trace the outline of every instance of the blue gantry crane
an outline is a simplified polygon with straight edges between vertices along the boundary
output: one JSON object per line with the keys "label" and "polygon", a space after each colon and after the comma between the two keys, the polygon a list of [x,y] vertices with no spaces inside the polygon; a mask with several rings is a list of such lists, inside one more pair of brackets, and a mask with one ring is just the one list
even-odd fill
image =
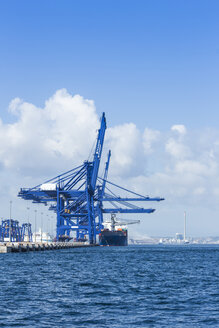
{"label": "blue gantry crane", "polygon": [[[131,202],[160,201],[164,199],[159,197],[153,198],[136,193],[107,180],[107,176],[110,162],[111,151],[109,151],[103,178],[98,177],[100,163],[106,128],[106,120],[104,112],[101,119],[101,125],[98,133],[94,155],[92,161],[85,161],[82,165],[75,168],[32,188],[21,188],[18,196],[26,200],[32,200],[33,203],[39,203],[47,205],[50,203],[49,209],[55,211],[57,215],[56,241],[67,241],[72,238],[71,231],[75,231],[77,240],[85,240],[88,236],[90,244],[96,244],[96,237],[100,232],[103,227],[103,215],[106,213],[151,213],[155,211],[152,207],[148,209],[137,206]],[[118,196],[110,188],[110,186],[124,191],[130,195],[129,197],[122,197]],[[105,207],[105,204],[110,204],[111,206]]]}
{"label": "blue gantry crane", "polygon": [[10,241],[17,242],[21,241],[21,226],[20,228],[19,223],[17,220],[9,219],[4,219],[6,220],[2,220],[1,229],[1,241],[5,241],[6,240]]}
{"label": "blue gantry crane", "polygon": [[6,241],[15,242],[23,242],[25,241],[32,242],[32,233],[31,224],[29,223],[24,223],[20,226],[18,220],[8,219],[2,219],[2,223],[0,226],[0,241],[2,242]]}

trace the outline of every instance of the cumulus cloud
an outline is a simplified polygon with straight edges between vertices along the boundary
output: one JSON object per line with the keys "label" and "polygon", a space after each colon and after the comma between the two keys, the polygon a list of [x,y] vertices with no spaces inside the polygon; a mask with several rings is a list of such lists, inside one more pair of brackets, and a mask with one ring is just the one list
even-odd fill
{"label": "cumulus cloud", "polygon": [[119,126],[113,127],[108,129],[107,134],[107,145],[112,151],[113,156],[112,157],[111,170],[114,175],[124,175],[129,172],[131,174],[130,170],[136,167],[136,159],[138,158],[140,151],[140,146],[141,142],[140,133],[135,124],[131,123],[126,123]]}
{"label": "cumulus cloud", "polygon": [[161,133],[159,131],[150,129],[149,128],[145,128],[143,135],[143,142],[144,152],[147,154],[149,154],[153,152],[154,150],[154,146],[160,139]]}
{"label": "cumulus cloud", "polygon": [[172,131],[175,131],[182,135],[185,135],[187,131],[185,126],[183,125],[173,125],[171,128]]}
{"label": "cumulus cloud", "polygon": [[[82,163],[88,156],[96,138],[99,121],[94,102],[86,99],[79,95],[72,95],[64,89],[60,89],[45,102],[45,106],[41,108],[17,98],[11,101],[8,109],[16,118],[13,124],[5,124],[0,120],[0,162],[2,169],[19,171],[24,177],[29,175],[38,177],[45,176],[51,177],[54,173],[61,172]],[[142,134],[135,124],[123,122],[124,124],[108,128],[106,134],[105,150],[112,149],[110,175],[116,179],[136,178],[140,176],[142,181],[150,180],[150,185],[155,187],[156,192],[160,189],[167,193],[161,186],[172,185],[168,192],[176,195],[187,187],[193,188],[195,194],[203,194],[207,189],[206,185],[199,187],[200,179],[208,181],[204,184],[209,184],[209,180],[217,177],[218,173],[217,159],[219,158],[219,139],[212,135],[215,140],[208,140],[208,145],[203,142],[204,138],[201,133],[195,136],[187,132],[185,125],[173,125],[169,131],[163,132],[146,127]],[[164,159],[165,166],[159,165],[159,159]],[[138,180],[138,184],[132,187],[137,188],[140,184]],[[197,191],[202,189],[202,193]]]}
{"label": "cumulus cloud", "polygon": [[176,140],[172,138],[171,138],[167,140],[165,147],[167,152],[172,156],[179,159],[187,157],[190,155],[190,151],[189,147],[188,147],[184,144],[183,143]]}
{"label": "cumulus cloud", "polygon": [[[77,165],[87,158],[89,151],[96,136],[96,131],[99,125],[99,119],[93,101],[87,100],[78,95],[72,96],[64,89],[57,91],[53,96],[46,101],[45,106],[41,108],[17,98],[12,101],[9,107],[10,112],[17,115],[17,120],[12,124],[5,124],[1,123],[0,136],[0,161],[4,167],[13,169],[17,168],[23,171],[30,172],[34,175],[43,170],[47,171],[57,165],[60,168],[65,166],[69,167],[70,162],[72,166]],[[52,166],[51,163],[57,163]]]}
{"label": "cumulus cloud", "polygon": [[171,127],[171,131],[176,132],[177,132],[177,135],[173,135],[170,137],[169,137],[165,143],[165,148],[166,152],[176,159],[181,159],[190,157],[191,155],[190,145],[188,144],[186,144],[184,136],[186,135],[187,131],[185,126],[183,125],[174,125]]}

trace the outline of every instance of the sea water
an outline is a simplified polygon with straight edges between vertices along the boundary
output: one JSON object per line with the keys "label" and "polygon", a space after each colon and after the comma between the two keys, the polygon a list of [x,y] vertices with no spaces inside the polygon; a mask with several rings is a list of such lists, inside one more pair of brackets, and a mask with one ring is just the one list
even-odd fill
{"label": "sea water", "polygon": [[131,327],[219,327],[219,246],[195,246],[191,245],[179,246],[159,246],[100,247],[24,253],[0,254],[0,327],[99,327],[109,327],[114,328]]}

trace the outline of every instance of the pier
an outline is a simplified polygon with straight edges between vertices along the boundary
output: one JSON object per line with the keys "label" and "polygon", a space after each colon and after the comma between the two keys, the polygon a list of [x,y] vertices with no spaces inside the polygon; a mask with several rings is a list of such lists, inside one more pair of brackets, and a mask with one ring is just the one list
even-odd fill
{"label": "pier", "polygon": [[76,248],[83,247],[91,247],[100,246],[96,244],[86,244],[82,242],[71,242],[73,243],[67,242],[69,243],[61,242],[41,243],[27,243],[29,242],[23,243],[11,243],[7,242],[9,243],[4,243],[0,244],[0,253],[16,253],[20,252],[39,251],[55,250],[62,249]]}

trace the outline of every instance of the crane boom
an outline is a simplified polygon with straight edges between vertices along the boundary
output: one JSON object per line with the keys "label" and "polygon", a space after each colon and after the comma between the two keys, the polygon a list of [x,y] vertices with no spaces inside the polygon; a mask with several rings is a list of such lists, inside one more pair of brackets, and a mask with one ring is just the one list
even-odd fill
{"label": "crane boom", "polygon": [[98,131],[98,135],[97,140],[96,147],[93,160],[93,170],[91,178],[91,182],[90,186],[93,193],[94,192],[96,185],[99,168],[100,161],[101,157],[104,139],[106,127],[106,122],[105,113],[103,113],[102,116],[101,122],[101,126],[99,130]]}
{"label": "crane boom", "polygon": [[108,172],[110,160],[111,154],[111,150],[109,150],[108,155],[107,161],[105,167],[104,177],[103,181],[101,194],[101,198],[103,198],[105,190],[106,183]]}
{"label": "crane boom", "polygon": [[140,223],[140,220],[136,220],[131,222],[128,222],[124,223],[126,222],[121,222],[119,221],[115,223],[115,225],[124,226],[129,225],[136,224]]}

